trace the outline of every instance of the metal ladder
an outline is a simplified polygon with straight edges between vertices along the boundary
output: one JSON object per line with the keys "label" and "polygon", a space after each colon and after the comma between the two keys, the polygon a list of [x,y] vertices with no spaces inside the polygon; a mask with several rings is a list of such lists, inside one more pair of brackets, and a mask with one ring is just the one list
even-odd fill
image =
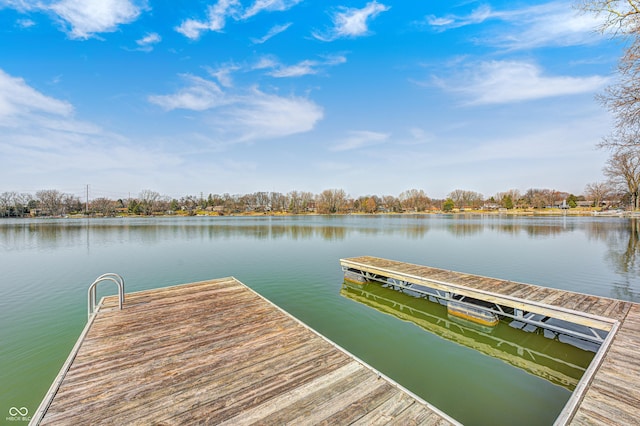
{"label": "metal ladder", "polygon": [[90,286],[88,290],[88,318],[91,318],[91,316],[94,312],[97,304],[97,298],[96,287],[98,283],[105,281],[112,281],[118,285],[119,307],[121,311],[124,303],[125,296],[124,283],[124,279],[119,275],[115,273],[107,273],[98,277]]}

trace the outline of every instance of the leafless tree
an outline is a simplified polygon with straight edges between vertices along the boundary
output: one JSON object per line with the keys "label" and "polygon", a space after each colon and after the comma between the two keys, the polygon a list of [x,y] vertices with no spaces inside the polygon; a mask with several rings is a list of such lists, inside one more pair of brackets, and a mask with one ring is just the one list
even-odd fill
{"label": "leafless tree", "polygon": [[312,193],[303,191],[299,193],[302,211],[305,212],[310,210],[315,207],[314,200],[315,202],[315,195]]}
{"label": "leafless tree", "polygon": [[615,127],[612,131],[610,135],[603,137],[601,141],[597,146],[600,148],[608,149],[614,151],[618,149],[631,148],[636,147],[636,148],[640,147],[640,125],[629,124],[627,125],[620,125]]}
{"label": "leafless tree", "polygon": [[10,216],[13,205],[14,196],[15,192],[5,192],[0,195],[0,216],[4,217],[6,216]]}
{"label": "leafless tree", "polygon": [[[159,212],[160,213],[165,214],[171,210],[171,198],[167,196],[160,196],[155,205],[155,212]],[[205,207],[202,208],[206,208],[206,200],[204,203]]]}
{"label": "leafless tree", "polygon": [[180,208],[188,213],[188,214],[193,215],[197,211],[198,207],[198,201],[197,197],[192,195],[188,195],[181,198],[179,201]]}
{"label": "leafless tree", "polygon": [[626,43],[624,52],[618,63],[618,78],[616,82],[605,89],[604,93],[598,95],[598,99],[605,107],[611,111],[615,119],[614,128],[611,134],[602,140],[599,146],[613,150],[640,145],[640,0],[579,0],[578,6],[582,11],[593,14],[603,20],[599,30],[603,33],[623,38]]}
{"label": "leafless tree", "polygon": [[13,191],[7,191],[0,194],[0,217],[12,216],[17,217],[23,216],[27,208],[27,204],[32,200],[32,196],[30,194],[20,193]]}
{"label": "leafless tree", "polygon": [[340,189],[327,189],[322,192],[318,197],[318,212],[325,214],[334,214],[344,212],[347,202],[347,196],[344,190]]}
{"label": "leafless tree", "polygon": [[528,205],[534,208],[541,208],[553,206],[558,199],[560,193],[558,191],[549,189],[535,189],[531,188],[525,193],[524,198]]}
{"label": "leafless tree", "polygon": [[612,189],[609,182],[595,182],[586,184],[584,194],[587,200],[592,201],[595,207],[599,207],[602,201],[606,200],[612,193]]}
{"label": "leafless tree", "polygon": [[269,193],[267,192],[257,192],[254,194],[255,198],[255,203],[254,210],[264,212],[269,210],[270,208],[270,200]]}
{"label": "leafless tree", "polygon": [[396,197],[391,195],[386,195],[382,197],[382,203],[388,211],[397,212],[401,212],[402,208],[400,200]]}
{"label": "leafless tree", "polygon": [[145,189],[140,192],[139,196],[139,200],[143,214],[149,215],[153,214],[156,210],[156,204],[161,200],[161,195],[157,192],[149,189]]}
{"label": "leafless tree", "polygon": [[45,215],[57,216],[62,214],[63,210],[63,204],[64,194],[56,190],[41,190],[36,192],[36,197],[40,203],[40,207]]}
{"label": "leafless tree", "polygon": [[378,207],[377,197],[373,196],[367,198],[364,205],[364,209],[366,213],[374,213],[377,211]]}
{"label": "leafless tree", "polygon": [[377,196],[372,196],[366,195],[368,196],[362,196],[358,198],[358,199],[354,201],[354,210],[359,212],[370,213],[374,213],[377,211],[378,205],[381,202]]}
{"label": "leafless tree", "polygon": [[399,196],[400,203],[405,210],[419,212],[425,211],[429,207],[431,203],[430,199],[423,190],[414,189],[410,189],[401,193]]}
{"label": "leafless tree", "polygon": [[236,195],[231,195],[227,193],[222,194],[223,205],[223,211],[228,214],[229,213],[237,213],[243,210],[240,206],[238,201],[240,197]]}
{"label": "leafless tree", "polygon": [[278,212],[282,212],[286,211],[287,205],[287,200],[285,196],[281,193],[277,192],[271,192],[269,195],[269,200],[271,211]]}
{"label": "leafless tree", "polygon": [[613,185],[624,187],[630,195],[631,203],[635,209],[640,208],[639,189],[640,191],[640,152],[635,149],[620,149],[611,156],[603,170],[604,173]]}
{"label": "leafless tree", "polygon": [[233,207],[230,211],[236,212],[240,212],[257,211],[264,212],[267,205],[258,205],[256,193],[250,193],[252,194],[239,195],[235,195],[231,196]]}
{"label": "leafless tree", "polygon": [[308,192],[300,191],[292,191],[287,193],[285,197],[285,201],[286,211],[293,214],[298,214],[308,212],[315,198],[314,194]]}
{"label": "leafless tree", "polygon": [[15,193],[14,197],[14,201],[15,215],[21,217],[26,213],[28,209],[30,204],[34,202],[33,195],[26,193]]}
{"label": "leafless tree", "polygon": [[286,194],[288,204],[287,208],[290,213],[296,214],[301,213],[303,209],[301,201],[301,197],[298,191],[292,191]]}
{"label": "leafless tree", "polygon": [[494,198],[495,201],[505,207],[505,200],[511,200],[512,207],[518,206],[522,198],[521,192],[517,189],[511,189],[505,192],[500,192],[495,195]]}
{"label": "leafless tree", "polygon": [[602,24],[599,28],[601,32],[624,38],[626,42],[626,48],[618,63],[619,81],[615,84],[608,87],[600,97],[601,102],[615,114],[617,121],[616,127],[621,128],[630,125],[638,126],[640,122],[640,0],[582,0],[580,6],[585,11],[594,14],[603,19]]}
{"label": "leafless tree", "polygon": [[105,216],[110,216],[114,214],[118,205],[116,201],[111,200],[107,198],[102,197],[91,200],[89,208],[92,213],[97,213],[101,214]]}
{"label": "leafless tree", "polygon": [[457,189],[449,193],[449,198],[454,201],[455,205],[459,208],[471,207],[475,208],[480,206],[483,202],[484,198],[482,194],[472,191]]}
{"label": "leafless tree", "polygon": [[82,212],[85,207],[81,201],[79,197],[69,194],[63,194],[62,200],[63,214]]}

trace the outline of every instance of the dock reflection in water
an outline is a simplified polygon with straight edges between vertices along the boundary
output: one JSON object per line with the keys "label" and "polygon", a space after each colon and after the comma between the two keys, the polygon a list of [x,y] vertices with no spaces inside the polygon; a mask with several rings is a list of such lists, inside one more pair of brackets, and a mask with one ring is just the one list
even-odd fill
{"label": "dock reflection in water", "polygon": [[398,291],[376,283],[353,284],[345,280],[339,293],[345,297],[402,320],[410,322],[431,333],[500,360],[569,390],[573,391],[593,358],[599,346],[589,343],[577,346],[546,337],[543,332],[529,332],[511,327],[504,319],[494,327],[485,326],[461,319],[447,314],[447,307],[435,302]]}

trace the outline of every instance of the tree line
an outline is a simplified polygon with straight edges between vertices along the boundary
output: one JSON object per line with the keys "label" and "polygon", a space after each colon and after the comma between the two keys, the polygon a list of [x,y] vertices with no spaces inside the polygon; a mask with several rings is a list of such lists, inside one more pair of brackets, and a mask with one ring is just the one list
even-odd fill
{"label": "tree line", "polygon": [[343,189],[327,189],[318,194],[300,191],[292,191],[285,194],[278,192],[259,192],[233,195],[229,194],[189,195],[178,198],[172,198],[151,190],[142,190],[137,197],[116,200],[101,197],[83,201],[80,197],[54,190],[40,190],[33,195],[28,193],[6,192],[0,194],[0,217],[53,216],[74,215],[78,214],[96,216],[176,214],[190,215],[203,214],[229,215],[234,214],[299,214],[396,213],[463,210],[534,209],[555,207],[572,208],[628,205],[630,194],[618,190],[613,184],[607,182],[588,184],[583,195],[576,195],[552,189],[530,189],[523,193],[516,189],[498,193],[489,197],[474,191],[457,189],[449,193],[446,199],[430,198],[422,189],[410,189],[397,195],[372,195],[351,197]]}

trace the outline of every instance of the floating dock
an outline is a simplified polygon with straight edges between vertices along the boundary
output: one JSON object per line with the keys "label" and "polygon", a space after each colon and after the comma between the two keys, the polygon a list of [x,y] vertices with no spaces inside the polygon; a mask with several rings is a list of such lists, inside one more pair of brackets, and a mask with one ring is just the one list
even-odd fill
{"label": "floating dock", "polygon": [[102,424],[298,424],[394,424],[457,425],[456,421],[315,332],[244,285],[234,278],[225,278],[127,294],[123,309],[118,310],[118,296],[104,297],[95,309],[73,350],[33,418],[30,424],[53,425]]}
{"label": "floating dock", "polygon": [[509,317],[528,326],[542,327],[557,333],[599,343],[600,349],[578,383],[574,392],[556,421],[556,426],[569,424],[640,425],[640,323],[640,305],[635,303],[457,272],[373,257],[364,256],[339,260],[346,279],[354,283],[370,281],[376,281],[401,290],[407,289],[442,302],[457,301],[468,299],[483,302],[486,309],[501,316]]}

